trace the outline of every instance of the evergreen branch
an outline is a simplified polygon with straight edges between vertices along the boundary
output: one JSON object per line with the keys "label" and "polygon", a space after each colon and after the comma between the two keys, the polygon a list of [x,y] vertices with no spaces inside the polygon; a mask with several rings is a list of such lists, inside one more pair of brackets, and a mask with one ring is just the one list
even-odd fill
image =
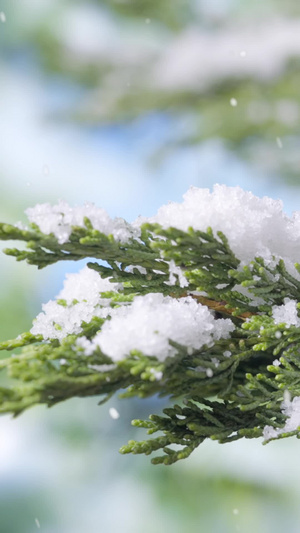
{"label": "evergreen branch", "polygon": [[[27,244],[27,250],[7,249],[6,253],[41,268],[61,260],[92,258],[88,265],[96,280],[110,280],[112,290],[100,291],[87,320],[79,319],[75,312],[87,303],[85,297],[80,301],[63,297],[55,302],[57,312],[68,312],[68,324],[74,314],[78,323],[76,330],[64,330],[58,315],[51,318],[52,338],[30,332],[0,344],[0,350],[22,349],[21,353],[2,359],[0,369],[6,370],[10,378],[18,380],[16,386],[0,388],[0,412],[17,415],[35,404],[53,405],[70,398],[100,395],[105,402],[115,393],[122,390],[121,398],[136,396],[143,398],[155,395],[182,402],[165,408],[162,415],[153,414],[148,421],[135,420],[132,424],[147,430],[149,436],[159,431],[159,436],[140,442],[131,441],[120,449],[122,453],[151,454],[160,450],[162,454],[153,458],[152,463],[169,465],[190,455],[194,449],[207,438],[227,443],[241,438],[255,438],[264,435],[266,441],[295,434],[299,436],[298,429],[288,425],[291,400],[286,400],[287,390],[294,402],[300,395],[300,361],[299,356],[300,334],[296,303],[300,300],[299,265],[295,264],[295,276],[282,260],[274,256],[272,266],[259,256],[241,268],[241,262],[232,251],[224,234],[208,228],[206,232],[189,228],[187,232],[173,227],[165,228],[158,224],[143,224],[139,234],[130,228],[131,236],[124,243],[112,234],[108,235],[94,228],[89,218],[84,218],[84,226],[72,226],[68,241],[61,243],[54,234],[45,234],[33,223],[28,230],[0,223],[0,240],[21,240]],[[168,300],[206,310],[205,320],[212,320],[211,329],[220,332],[212,336],[205,329],[204,341],[191,346],[167,337],[163,355],[158,356],[154,349],[129,349],[121,356],[111,356],[97,342],[98,337],[108,331],[115,318],[126,314],[134,305],[136,298],[154,294],[165,295]],[[293,323],[278,322],[274,317],[274,306],[284,306],[287,300],[293,302],[295,314]],[[180,315],[175,326],[180,332],[184,318]],[[224,334],[218,328],[226,323],[229,328]]]}

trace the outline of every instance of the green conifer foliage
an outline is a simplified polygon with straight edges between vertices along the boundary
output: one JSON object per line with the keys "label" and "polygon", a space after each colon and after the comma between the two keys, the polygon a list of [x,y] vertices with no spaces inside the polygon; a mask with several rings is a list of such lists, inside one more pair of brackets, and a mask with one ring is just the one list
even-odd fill
{"label": "green conifer foliage", "polygon": [[[166,406],[162,415],[152,414],[148,420],[133,420],[132,425],[146,429],[150,437],[144,441],[130,441],[120,449],[121,453],[146,454],[161,451],[152,458],[152,463],[169,465],[190,455],[195,448],[207,438],[224,443],[243,438],[265,437],[265,441],[300,434],[298,430],[288,424],[292,413],[282,404],[300,396],[300,328],[296,325],[275,322],[272,313],[273,305],[282,305],[287,298],[299,301],[300,283],[286,268],[283,260],[274,260],[271,267],[262,257],[254,257],[250,263],[242,267],[222,232],[193,230],[183,231],[172,227],[165,229],[159,224],[142,224],[140,238],[130,238],[125,242],[96,230],[89,219],[85,218],[83,227],[74,226],[67,242],[61,244],[54,234],[44,234],[35,223],[24,229],[2,223],[0,227],[0,240],[26,242],[26,249],[8,248],[5,253],[40,269],[59,261],[89,259],[88,267],[114,283],[122,284],[121,291],[106,291],[100,296],[109,300],[112,309],[133,301],[136,296],[158,293],[180,300],[188,295],[209,309],[215,320],[230,319],[233,325],[230,335],[196,349],[170,341],[174,354],[163,359],[134,350],[115,361],[97,346],[88,357],[78,341],[81,337],[90,342],[108,319],[97,316],[82,324],[80,333],[67,334],[62,338],[47,339],[29,332],[0,344],[0,349],[13,351],[21,346],[22,352],[0,360],[0,369],[5,369],[12,380],[12,386],[0,388],[0,412],[18,415],[31,406],[43,403],[49,407],[72,397],[100,396],[100,404],[119,391],[121,398],[136,396],[144,398],[154,395],[165,397]],[[175,270],[173,284],[169,283],[171,262],[180,268],[186,281],[184,285]],[[62,299],[56,303],[63,307],[68,304]]]}

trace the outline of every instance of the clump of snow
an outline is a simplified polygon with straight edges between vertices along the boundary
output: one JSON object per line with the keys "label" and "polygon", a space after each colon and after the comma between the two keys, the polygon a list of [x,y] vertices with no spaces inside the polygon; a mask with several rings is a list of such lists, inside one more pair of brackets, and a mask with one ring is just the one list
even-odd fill
{"label": "clump of snow", "polygon": [[88,322],[95,316],[106,318],[109,313],[109,308],[94,308],[94,306],[86,302],[82,302],[69,306],[65,307],[58,304],[54,301],[50,301],[47,303],[42,305],[42,312],[38,314],[30,331],[35,335],[42,335],[45,340],[50,339],[57,339],[61,340],[69,334],[79,334],[82,330],[81,325],[83,321]]}
{"label": "clump of snow", "polygon": [[213,341],[222,338],[228,338],[230,333],[234,330],[234,325],[230,319],[215,320],[213,315],[206,306],[201,305],[191,297],[177,299],[170,297],[164,297],[161,293],[149,294],[142,296],[136,296],[131,305],[114,308],[111,312],[111,320],[105,322],[100,332],[93,338],[94,347],[99,346],[102,351],[116,361],[125,357],[133,350],[138,350],[149,356],[155,356],[162,361],[168,356],[176,354],[176,349],[169,344],[169,339],[188,347],[199,349],[206,344],[212,345]]}
{"label": "clump of snow", "polygon": [[[57,297],[57,299],[65,299],[69,305],[74,299],[81,301],[85,300],[95,306],[99,303],[99,293],[109,291],[118,291],[122,289],[122,285],[119,283],[114,283],[110,281],[110,278],[101,278],[100,274],[94,270],[86,266],[77,273],[67,274],[65,279],[63,288]],[[107,305],[108,300],[105,300]]]}
{"label": "clump of snow", "polygon": [[104,209],[96,207],[94,204],[90,203],[72,208],[65,201],[61,201],[52,207],[49,203],[42,204],[38,204],[34,207],[28,208],[25,212],[30,222],[36,224],[42,232],[48,235],[53,233],[60,244],[67,242],[71,234],[73,226],[85,227],[84,218],[88,217],[94,228],[106,234],[113,234],[116,240],[123,242],[127,241],[130,237],[137,236],[139,232],[131,227],[126,221],[121,218],[112,219]]}
{"label": "clump of snow", "polygon": [[[78,345],[87,355],[91,354],[96,346],[116,361],[128,355],[131,350],[137,349],[148,355],[154,355],[161,360],[177,352],[169,343],[169,339],[185,346],[190,352],[221,337],[227,338],[234,327],[230,319],[216,321],[209,309],[190,297],[177,299],[157,294],[136,297],[130,305],[125,303],[116,308],[111,308],[109,299],[100,298],[100,293],[111,290],[120,290],[121,285],[112,283],[107,279],[102,279],[97,272],[86,267],[77,274],[68,274],[64,286],[56,300],[43,304],[43,311],[38,316],[31,330],[33,334],[42,335],[44,339],[61,339],[70,334],[79,334],[82,330],[82,321],[88,322],[95,316],[106,318],[110,316],[92,342],[84,338],[78,339]],[[88,217],[95,228],[107,234],[112,232],[117,239],[126,241],[133,236],[138,236],[142,222],[160,223],[164,228],[173,226],[185,231],[190,227],[205,232],[210,225],[215,233],[220,230],[226,235],[233,251],[243,263],[247,263],[259,254],[270,264],[273,260],[273,255],[284,258],[287,268],[292,271],[293,262],[299,260],[300,212],[295,213],[291,219],[283,211],[281,201],[266,197],[260,198],[239,188],[216,185],[211,193],[208,189],[190,188],[185,195],[182,203],[171,203],[161,207],[156,215],[147,219],[139,217],[131,226],[121,219],[112,220],[104,210],[97,208],[92,204],[73,208],[62,202],[52,207],[48,204],[39,205],[27,211],[30,221],[36,223],[45,234],[54,233],[60,242],[67,242],[73,225],[84,226],[84,217]],[[273,306],[273,317],[276,324],[284,322],[288,325],[300,325],[295,301],[287,298],[282,306]],[[181,287],[189,286],[183,271],[172,259],[169,263],[169,284],[173,286],[178,280]],[[128,267],[128,272],[136,268],[144,275],[147,271],[142,267]],[[223,355],[228,358],[232,353],[226,350]],[[275,336],[279,338],[280,332]]]}
{"label": "clump of snow", "polygon": [[[44,339],[62,339],[69,334],[79,334],[82,330],[81,325],[83,321],[88,322],[95,316],[106,318],[110,312],[110,299],[105,299],[100,297],[100,293],[112,290],[118,291],[121,287],[121,284],[112,283],[107,279],[102,279],[98,273],[86,266],[79,273],[71,274],[67,274],[64,287],[55,300],[51,300],[42,306],[42,311],[37,317],[30,332],[35,335],[42,335]],[[64,300],[64,304],[56,302]]]}
{"label": "clump of snow", "polygon": [[[94,228],[106,234],[113,234],[118,241],[125,242],[132,237],[138,238],[140,234],[140,225],[144,222],[159,223],[165,228],[173,226],[185,231],[191,227],[205,232],[210,225],[216,234],[219,229],[227,236],[231,248],[244,265],[257,256],[262,256],[268,263],[272,265],[272,256],[280,257],[285,260],[287,268],[296,276],[293,263],[299,260],[300,220],[300,211],[295,212],[291,218],[283,212],[283,206],[281,201],[266,197],[260,198],[238,187],[228,187],[224,185],[215,185],[212,192],[207,189],[191,187],[184,196],[182,203],[171,202],[161,207],[155,216],[148,218],[140,217],[130,225],[121,218],[111,219],[106,211],[91,204],[72,208],[66,202],[61,202],[54,206],[47,204],[40,204],[26,210],[30,221],[36,223],[45,234],[54,233],[60,243],[68,242],[73,226],[84,226],[84,218],[88,216]],[[170,262],[170,283],[173,283],[177,275],[182,288],[187,285],[183,273],[174,263]],[[141,266],[140,272],[144,272]]]}
{"label": "clump of snow", "polygon": [[275,324],[279,324],[284,323],[288,326],[294,325],[295,326],[300,326],[300,319],[297,312],[297,301],[293,300],[289,298],[284,298],[284,304],[280,306],[276,305],[272,307],[272,315],[274,319]]}
{"label": "clump of snow", "polygon": [[281,409],[282,413],[288,417],[285,424],[284,428],[275,428],[271,426],[265,426],[263,433],[264,439],[268,440],[272,438],[277,438],[281,434],[297,430],[300,425],[300,397],[296,397],[291,401],[289,397],[286,397],[281,405]]}
{"label": "clump of snow", "polygon": [[295,273],[293,262],[299,261],[300,212],[295,213],[292,217],[288,217],[283,211],[282,201],[272,199],[268,197],[259,198],[250,192],[246,191],[239,187],[229,187],[217,184],[212,190],[191,187],[183,197],[183,203],[172,202],[161,207],[156,215],[147,219],[140,217],[133,224],[137,226],[144,222],[158,223],[167,228],[173,226],[186,232],[190,226],[197,230],[206,231],[210,225],[215,233],[220,230],[225,234],[233,251],[244,264],[252,260],[257,256],[261,256],[271,264],[273,255],[281,257],[286,261],[286,266]]}

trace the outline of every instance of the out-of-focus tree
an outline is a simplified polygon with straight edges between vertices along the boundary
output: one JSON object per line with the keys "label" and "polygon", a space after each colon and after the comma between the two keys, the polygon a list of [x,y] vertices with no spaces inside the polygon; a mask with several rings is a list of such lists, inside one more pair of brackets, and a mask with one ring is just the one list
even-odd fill
{"label": "out-of-focus tree", "polygon": [[7,4],[7,24],[10,14],[17,31],[5,36],[4,53],[19,55],[21,45],[24,58],[24,42],[33,47],[45,74],[71,81],[83,90],[75,110],[73,104],[62,112],[58,111],[60,118],[79,121],[87,125],[130,124],[133,120],[155,114],[166,117],[170,122],[169,132],[157,148],[155,158],[164,157],[180,147],[195,146],[209,138],[220,138],[229,149],[233,149],[265,172],[280,172],[283,178],[296,179],[299,163],[297,152],[300,111],[298,89],[299,85],[300,31],[300,7],[290,2],[280,3],[275,0],[267,2],[262,6],[255,2],[250,4],[240,1],[210,3],[198,0],[175,0],[171,3],[151,0],[114,0],[45,2],[33,12],[28,1],[23,0],[17,10]]}

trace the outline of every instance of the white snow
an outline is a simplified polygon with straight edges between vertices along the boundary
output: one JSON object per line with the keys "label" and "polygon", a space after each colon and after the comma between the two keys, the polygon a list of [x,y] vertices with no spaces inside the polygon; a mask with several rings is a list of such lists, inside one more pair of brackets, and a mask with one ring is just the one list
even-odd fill
{"label": "white snow", "polygon": [[173,259],[172,259],[169,264],[169,273],[170,271],[169,281],[164,283],[171,285],[175,285],[178,279],[181,288],[188,287],[189,283],[184,275],[183,271],[180,267],[176,265]]}
{"label": "white snow", "polygon": [[143,275],[147,274],[147,269],[139,265],[131,265],[126,268],[126,271],[132,273],[136,270]]}
{"label": "white snow", "polygon": [[274,359],[276,360],[273,360],[272,364],[274,365],[272,366],[277,366],[277,367],[281,365],[280,361],[278,359]]}
{"label": "white snow", "polygon": [[[112,219],[104,209],[96,207],[93,203],[87,203],[83,206],[71,207],[64,201],[60,201],[57,205],[52,206],[48,203],[42,204],[38,204],[34,207],[26,209],[26,213],[30,222],[37,224],[42,232],[48,235],[52,233],[55,235],[59,243],[62,244],[68,241],[72,230],[72,226],[76,226],[85,227],[84,218],[88,217],[94,228],[106,234],[113,234],[116,240],[123,242],[128,240],[133,235],[129,225],[124,219],[120,218]],[[139,231],[135,231],[136,237]]]}
{"label": "white snow", "polygon": [[138,226],[144,222],[159,223],[165,228],[172,226],[185,231],[192,227],[196,230],[206,231],[209,225],[215,233],[220,230],[225,234],[233,251],[243,263],[247,263],[257,256],[261,256],[267,261],[272,262],[272,255],[282,257],[286,262],[286,267],[295,274],[293,263],[300,260],[300,211],[295,212],[291,218],[284,213],[282,201],[266,197],[260,198],[249,192],[239,187],[232,187],[216,184],[211,193],[209,189],[192,187],[184,194],[182,203],[171,202],[160,207],[156,215],[149,218],[140,217],[132,224]]}
{"label": "white snow", "polygon": [[64,283],[64,287],[55,300],[66,300],[66,306],[60,304],[56,301],[52,300],[42,306],[42,311],[35,320],[30,332],[36,335],[42,335],[44,339],[62,339],[69,334],[79,334],[82,330],[81,325],[83,321],[88,322],[95,316],[106,318],[110,312],[110,300],[101,298],[99,293],[113,290],[117,291],[121,288],[120,284],[111,283],[108,279],[102,279],[97,272],[85,266],[79,273],[73,274],[68,274]]}
{"label": "white snow", "polygon": [[[101,298],[100,293],[110,290],[120,290],[121,284],[110,283],[108,279],[102,279],[98,273],[85,266],[78,274],[68,274],[64,283],[64,287],[55,300],[52,300],[42,306],[42,311],[37,317],[31,330],[33,334],[42,335],[45,340],[55,338],[62,340],[67,334],[79,334],[82,330],[82,321],[88,322],[95,316],[106,318],[110,316],[111,320],[106,321],[92,342],[85,337],[78,338],[76,344],[87,356],[91,355],[97,346],[115,361],[124,357],[134,349],[142,351],[145,355],[154,355],[163,361],[168,355],[176,354],[176,349],[169,345],[169,338],[192,349],[197,349],[222,337],[227,338],[230,332],[234,330],[234,326],[230,319],[222,320],[215,320],[213,314],[204,306],[191,297],[177,299],[166,297],[159,293],[136,297],[132,304],[124,303],[119,307],[111,308],[109,299]],[[157,372],[153,375],[159,380],[162,376],[161,372]],[[63,305],[56,300],[63,300]],[[99,371],[105,370],[99,366]]]}
{"label": "white snow", "polygon": [[[190,352],[223,337],[227,338],[234,327],[230,319],[216,320],[210,311],[191,297],[176,299],[158,293],[135,297],[131,304],[123,303],[117,308],[110,308],[110,299],[100,298],[100,293],[111,290],[120,290],[122,286],[103,280],[97,272],[86,267],[77,274],[68,275],[63,288],[55,300],[44,305],[31,330],[32,334],[40,334],[46,339],[54,338],[61,339],[71,333],[79,334],[82,330],[82,321],[89,322],[93,316],[110,317],[92,341],[82,338],[78,340],[78,346],[89,356],[97,346],[115,361],[124,358],[133,350],[138,350],[147,355],[152,355],[163,361],[167,356],[176,354],[176,349],[169,344],[169,339],[185,346]],[[288,270],[293,271],[293,262],[299,260],[300,224],[300,211],[289,217],[283,212],[281,201],[266,197],[259,198],[239,187],[227,187],[223,185],[215,185],[213,191],[191,187],[184,196],[182,204],[172,202],[161,207],[155,216],[148,218],[139,217],[132,225],[120,219],[112,220],[105,211],[90,204],[80,207],[72,208],[62,201],[52,208],[48,203],[27,210],[30,220],[38,224],[45,233],[54,233],[61,242],[68,239],[73,225],[83,225],[83,218],[87,215],[95,228],[108,233],[112,233],[124,240],[140,234],[140,225],[144,222],[160,223],[164,228],[173,226],[185,231],[192,227],[205,232],[210,225],[215,233],[220,229],[226,235],[233,251],[243,263],[248,263],[258,254],[271,264],[274,256],[284,258]],[[273,317],[276,324],[284,322],[288,325],[300,325],[295,301],[287,298],[282,306],[273,306]],[[181,287],[188,286],[183,269],[175,265],[174,261],[169,261],[170,278],[167,283],[172,285],[178,280]],[[136,266],[140,272],[147,273],[142,266]],[[66,300],[66,305],[58,304],[59,299]],[[223,356],[232,355],[227,349]]]}
{"label": "white snow", "polygon": [[[215,232],[219,230],[225,233],[234,252],[243,263],[251,261],[255,256],[260,255],[267,261],[272,262],[272,255],[283,258],[286,262],[287,268],[295,273],[292,264],[300,259],[300,211],[296,211],[291,218],[283,212],[283,206],[281,201],[266,197],[260,198],[238,187],[229,187],[217,184],[210,193],[209,189],[192,187],[184,194],[182,203],[171,202],[161,207],[156,215],[148,218],[140,217],[131,224],[119,218],[111,219],[104,209],[99,208],[92,204],[72,208],[66,202],[60,202],[54,206],[47,204],[40,204],[26,211],[30,221],[36,223],[45,234],[54,233],[60,243],[66,242],[71,234],[72,226],[84,226],[84,217],[88,217],[94,228],[106,234],[113,234],[116,239],[125,243],[130,237],[139,238],[140,232],[140,225],[144,222],[153,222],[161,224],[165,228],[173,226],[185,231],[191,227],[205,232],[210,225]],[[175,276],[179,277],[180,286],[184,287],[186,283],[182,270],[171,262],[170,267],[170,283],[174,283]]]}
{"label": "white snow", "polygon": [[156,380],[159,381],[161,380],[163,376],[163,372],[162,371],[158,371],[153,368],[151,369],[150,369],[152,374],[153,374]]}
{"label": "white snow", "polygon": [[222,338],[228,338],[230,333],[234,330],[234,326],[230,319],[215,320],[212,314],[207,307],[199,304],[191,297],[177,299],[170,297],[164,297],[161,293],[149,294],[142,296],[136,296],[131,304],[113,309],[111,313],[111,320],[105,322],[101,330],[95,337],[93,341],[95,347],[99,346],[101,350],[115,361],[122,359],[133,350],[138,350],[149,356],[155,356],[162,361],[168,356],[176,354],[176,349],[169,344],[169,339],[188,347],[199,349],[206,344],[212,345],[213,341]]}
{"label": "white snow", "polygon": [[288,417],[285,424],[284,428],[275,428],[271,426],[265,426],[263,434],[265,440],[269,440],[271,438],[277,438],[281,434],[297,430],[300,425],[300,397],[296,397],[291,401],[289,397],[286,397],[281,405],[281,411]]}
{"label": "white snow", "polygon": [[110,278],[101,278],[100,274],[86,266],[77,273],[67,274],[64,282],[64,286],[57,297],[57,299],[65,299],[69,305],[74,299],[76,299],[81,301],[86,300],[91,304],[95,306],[99,303],[99,293],[109,291],[118,291],[122,289],[122,285],[118,283],[114,283],[110,281]]}
{"label": "white snow", "polygon": [[288,326],[294,325],[300,327],[300,319],[297,313],[297,301],[293,300],[289,298],[284,298],[284,304],[279,306],[275,305],[272,309],[272,315],[274,319],[275,324],[285,323]]}
{"label": "white snow", "polygon": [[80,336],[76,341],[76,345],[77,347],[82,349],[86,356],[87,355],[88,356],[93,354],[94,350],[94,347],[91,341],[84,336]]}
{"label": "white snow", "polygon": [[109,410],[109,414],[111,417],[111,418],[116,420],[117,419],[121,416],[120,415],[116,408],[112,407],[110,407]]}

